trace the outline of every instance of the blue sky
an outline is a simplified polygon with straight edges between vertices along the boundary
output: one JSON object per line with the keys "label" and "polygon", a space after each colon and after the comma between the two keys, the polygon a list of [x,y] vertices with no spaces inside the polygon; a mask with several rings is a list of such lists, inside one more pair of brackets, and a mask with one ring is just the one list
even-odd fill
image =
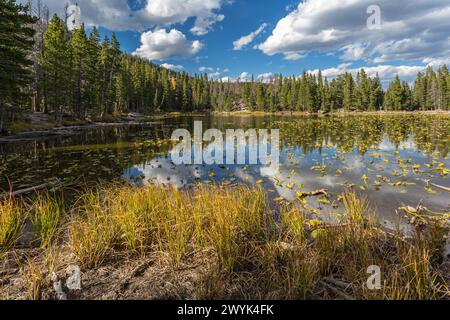
{"label": "blue sky", "polygon": [[[205,72],[215,79],[246,80],[253,74],[255,78],[269,81],[273,74],[298,75],[304,70],[315,72],[320,68],[329,79],[344,71],[355,72],[364,66],[370,75],[378,73],[386,83],[398,74],[410,82],[418,72],[430,64],[436,66],[450,62],[450,2],[446,0],[310,0],[306,1],[292,0],[78,0],[82,20],[87,26],[97,25],[103,34],[110,35],[112,31],[116,32],[124,50],[170,68],[194,73]],[[63,2],[59,0],[42,0],[54,12],[61,13]],[[369,18],[373,28],[366,24]]]}

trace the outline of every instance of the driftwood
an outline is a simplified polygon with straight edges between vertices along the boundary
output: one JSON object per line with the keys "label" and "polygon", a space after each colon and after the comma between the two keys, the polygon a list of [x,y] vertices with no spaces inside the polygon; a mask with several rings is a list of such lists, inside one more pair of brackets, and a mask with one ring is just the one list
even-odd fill
{"label": "driftwood", "polygon": [[432,186],[439,189],[449,192],[450,192],[450,188],[443,186],[438,185],[433,183],[431,183]]}
{"label": "driftwood", "polygon": [[328,197],[328,193],[327,190],[323,189],[318,190],[314,191],[313,191],[305,194],[308,194],[306,195],[311,197],[318,196],[322,196],[322,195],[326,197]]}
{"label": "driftwood", "polygon": [[328,283],[324,281],[320,281],[321,284],[328,289],[334,294],[345,300],[355,300],[355,298],[349,295],[340,290]]}
{"label": "driftwood", "polygon": [[329,197],[328,192],[328,191],[324,189],[320,189],[310,192],[300,192],[299,191],[298,196],[303,198],[305,197],[309,197],[324,196],[327,198]]}
{"label": "driftwood", "polygon": [[323,280],[344,290],[346,290],[351,287],[351,284],[348,283],[341,280],[335,279],[331,277],[324,277]]}
{"label": "driftwood", "polygon": [[56,179],[55,181],[50,182],[31,187],[19,190],[12,192],[8,192],[0,194],[0,199],[3,199],[11,197],[15,197],[30,193],[32,192],[41,190],[49,188],[60,188],[62,185],[60,180]]}

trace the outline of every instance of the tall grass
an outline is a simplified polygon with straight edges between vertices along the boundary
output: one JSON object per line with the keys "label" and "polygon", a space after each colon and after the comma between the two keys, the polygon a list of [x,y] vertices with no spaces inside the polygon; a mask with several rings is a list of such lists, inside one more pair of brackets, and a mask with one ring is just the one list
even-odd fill
{"label": "tall grass", "polygon": [[23,225],[25,218],[25,211],[21,202],[16,201],[12,198],[8,198],[4,199],[0,199],[0,255],[6,252],[13,246],[20,235]]}
{"label": "tall grass", "polygon": [[44,277],[42,273],[42,269],[40,267],[36,262],[34,258],[28,258],[26,265],[21,268],[24,268],[23,272],[25,280],[25,284],[27,288],[27,300],[39,300],[41,299],[43,283],[44,281]]}
{"label": "tall grass", "polygon": [[30,218],[39,241],[42,248],[46,248],[51,245],[59,225],[63,217],[64,211],[64,201],[57,197],[53,197],[48,193],[39,193],[33,203],[33,212]]}
{"label": "tall grass", "polygon": [[69,244],[78,261],[83,267],[90,268],[99,266],[105,258],[107,253],[111,248],[116,232],[112,217],[108,209],[108,204],[106,200],[102,200],[102,196],[98,193],[94,191],[89,191],[84,194],[81,200],[82,205],[78,213],[80,215],[69,224]]}
{"label": "tall grass", "polygon": [[[271,209],[264,191],[243,186],[228,188],[213,186],[199,187],[182,191],[170,187],[150,186],[139,188],[132,186],[114,185],[82,192],[70,212],[75,215],[69,217],[67,239],[71,253],[75,256],[78,264],[85,268],[96,268],[112,259],[118,260],[125,255],[138,258],[155,253],[152,257],[161,257],[161,264],[167,265],[167,272],[173,274],[187,266],[193,267],[201,261],[205,265],[196,286],[197,298],[303,299],[314,297],[352,297],[366,299],[437,299],[448,295],[448,285],[439,272],[439,255],[447,229],[441,224],[431,225],[427,228],[418,228],[416,238],[405,238],[403,234],[388,233],[376,224],[368,201],[349,191],[341,197],[345,212],[336,225],[309,219],[296,203]],[[64,214],[68,215],[61,204],[47,195],[35,200],[33,222],[39,226],[41,242],[46,244],[49,255],[44,261],[46,269],[56,269],[61,250],[54,251],[54,236]],[[21,205],[3,201],[2,206],[2,229],[19,230],[24,220],[14,220],[18,212],[23,212]],[[379,266],[382,271],[382,290],[369,290],[366,284],[368,277],[367,268],[373,265]],[[31,292],[39,292],[37,272],[28,273]],[[328,279],[337,279],[347,286],[333,290],[323,284]],[[10,231],[7,240],[9,249],[19,233]]]}

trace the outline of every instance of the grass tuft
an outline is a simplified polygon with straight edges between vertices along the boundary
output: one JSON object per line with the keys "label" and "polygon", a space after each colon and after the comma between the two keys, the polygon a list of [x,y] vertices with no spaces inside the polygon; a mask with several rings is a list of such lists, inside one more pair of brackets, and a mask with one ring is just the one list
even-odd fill
{"label": "grass tuft", "polygon": [[11,198],[5,199],[0,199],[0,254],[7,252],[15,243],[19,237],[24,223],[25,217],[23,206],[21,203]]}
{"label": "grass tuft", "polygon": [[39,241],[42,248],[46,248],[50,246],[55,237],[55,234],[63,217],[64,211],[64,204],[63,200],[57,197],[53,197],[48,193],[40,193],[34,201],[33,212],[31,215],[31,220]]}

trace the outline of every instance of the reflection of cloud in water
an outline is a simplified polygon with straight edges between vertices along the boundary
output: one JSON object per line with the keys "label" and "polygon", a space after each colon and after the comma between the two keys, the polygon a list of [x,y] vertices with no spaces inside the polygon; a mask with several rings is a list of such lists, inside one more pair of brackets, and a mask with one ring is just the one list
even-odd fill
{"label": "reflection of cloud in water", "polygon": [[176,166],[166,157],[159,157],[149,161],[144,164],[135,166],[125,171],[123,175],[125,179],[136,183],[139,185],[143,185],[152,182],[158,184],[170,184],[178,188],[181,188],[186,185],[188,181],[196,178],[200,179],[205,174],[203,166]]}
{"label": "reflection of cloud in water", "polygon": [[[414,141],[414,137],[412,136],[405,141],[401,141],[398,147],[398,149],[403,150],[417,150],[417,146],[415,142]],[[397,149],[397,147],[393,142],[392,143],[388,137],[384,137],[381,143],[379,144],[378,149],[382,151],[393,151]]]}
{"label": "reflection of cloud in water", "polygon": [[[254,185],[258,179],[262,176],[259,170],[265,170],[260,166],[249,166],[237,165],[229,166],[205,165],[181,165],[177,166],[173,164],[170,158],[162,156],[151,160],[141,165],[137,165],[125,171],[122,176],[126,180],[141,186],[149,183],[164,184],[170,184],[177,188],[182,188],[191,183],[198,181],[202,181],[209,180],[219,182],[226,180],[233,180],[250,185]],[[214,171],[214,176],[209,175]]]}

